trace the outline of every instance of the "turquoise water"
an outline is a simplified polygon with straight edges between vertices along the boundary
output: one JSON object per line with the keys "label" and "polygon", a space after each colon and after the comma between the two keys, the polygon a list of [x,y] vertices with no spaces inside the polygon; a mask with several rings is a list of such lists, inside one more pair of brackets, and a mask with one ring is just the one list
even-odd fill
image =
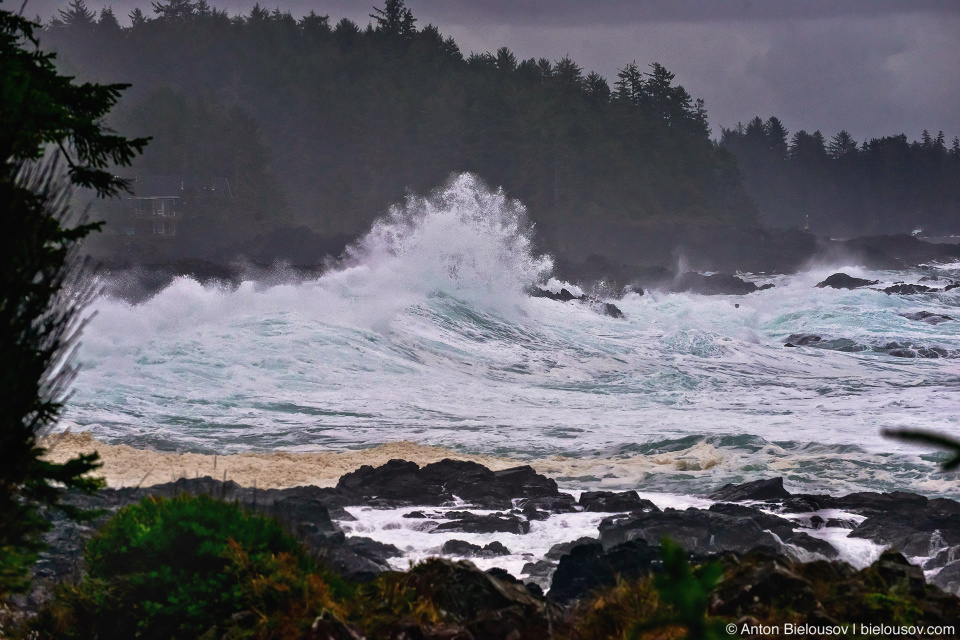
{"label": "turquoise water", "polygon": [[[813,286],[835,270],[885,282],[960,277],[960,263],[904,272],[870,272],[856,265],[815,265],[793,276],[743,276],[775,288],[743,296],[711,296],[650,292],[616,299],[625,319],[605,318],[593,305],[528,297],[527,287],[550,279],[550,259],[532,254],[521,206],[463,176],[442,195],[396,208],[353,249],[349,260],[314,280],[272,285],[247,282],[232,290],[179,279],[151,299],[136,305],[112,298],[99,299],[80,352],[82,366],[64,425],[92,431],[99,439],[167,450],[213,452],[346,449],[399,440],[526,458],[560,455],[601,460],[668,456],[671,465],[612,467],[608,474],[570,480],[583,486],[617,485],[678,491],[695,489],[704,477],[742,479],[781,474],[814,488],[872,489],[911,488],[929,494],[953,495],[960,479],[935,472],[934,455],[880,437],[883,428],[912,427],[959,434],[960,320],[931,325],[900,315],[923,310],[960,318],[960,291],[894,297],[875,290],[837,291]],[[815,333],[827,340],[844,338],[859,351],[783,347],[793,333]],[[905,358],[874,350],[892,342],[944,349],[945,358]]]}

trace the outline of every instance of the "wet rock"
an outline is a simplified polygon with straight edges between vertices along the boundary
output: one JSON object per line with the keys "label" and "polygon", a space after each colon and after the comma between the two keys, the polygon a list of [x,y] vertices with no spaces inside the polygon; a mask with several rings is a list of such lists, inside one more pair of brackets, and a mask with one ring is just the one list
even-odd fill
{"label": "wet rock", "polygon": [[497,557],[506,555],[510,555],[510,551],[501,543],[496,541],[490,543],[482,547],[462,540],[452,539],[444,543],[441,548],[441,553],[445,555],[454,555],[466,557]]}
{"label": "wet rock", "polygon": [[806,346],[811,344],[818,343],[822,340],[821,336],[813,334],[792,334],[786,338],[785,346],[791,347]]}
{"label": "wet rock", "polygon": [[579,300],[583,298],[583,296],[578,296],[572,293],[568,289],[562,288],[557,294],[551,291],[540,287],[534,287],[530,293],[531,297],[545,298],[556,301],[566,302],[574,300]]}
{"label": "wet rock", "polygon": [[540,474],[536,473],[534,469],[528,465],[525,465],[495,472],[496,479],[500,486],[503,486],[512,498],[531,498],[556,497],[560,495],[556,481]]}
{"label": "wet rock", "polygon": [[853,289],[867,286],[876,285],[880,281],[874,281],[853,277],[844,273],[835,273],[816,285],[817,288],[823,288],[828,287],[836,289]]}
{"label": "wet rock", "polygon": [[915,358],[944,358],[955,357],[955,353],[941,347],[930,347],[915,345],[911,343],[889,342],[882,346],[873,349],[878,352],[882,352],[894,357]]}
{"label": "wet rock", "polygon": [[569,513],[576,512],[581,510],[575,498],[569,494],[562,493],[556,496],[549,496],[534,498],[528,498],[519,500],[517,504],[521,509],[525,509],[530,506],[551,513]]}
{"label": "wet rock", "polygon": [[346,536],[342,532],[323,538],[316,538],[308,545],[311,550],[326,561],[330,568],[340,575],[361,582],[370,581],[381,573],[392,570],[387,559],[402,556],[402,552],[393,545],[383,543],[364,537]]}
{"label": "wet rock", "polygon": [[805,532],[799,531],[794,531],[789,538],[783,541],[806,551],[817,554],[828,559],[834,559],[839,557],[839,552],[833,545],[826,541],[812,536]]}
{"label": "wet rock", "polygon": [[847,529],[852,530],[856,528],[858,524],[855,520],[838,518],[831,518],[826,520],[824,526],[826,527]]}
{"label": "wet rock", "polygon": [[583,492],[579,500],[579,504],[586,512],[615,512],[638,511],[659,511],[658,507],[650,501],[640,498],[636,491],[631,490],[618,493],[605,491]]}
{"label": "wet rock", "polygon": [[398,506],[408,503],[413,504],[412,500],[417,499],[416,505],[438,506],[453,500],[453,496],[442,492],[442,485],[437,484],[431,485],[420,475],[420,467],[416,463],[395,459],[375,468],[366,464],[352,472],[341,476],[336,488],[350,498],[354,504],[366,504],[369,500],[376,498],[382,501],[393,501]]}
{"label": "wet rock", "polygon": [[733,502],[755,500],[779,500],[791,498],[791,494],[784,489],[782,477],[760,480],[740,484],[728,484],[708,495],[713,500]]}
{"label": "wet rock", "polygon": [[941,290],[940,289],[928,287],[924,285],[916,284],[897,283],[885,288],[882,291],[887,294],[910,295],[937,292]]}
{"label": "wet rock", "polygon": [[797,496],[793,496],[780,502],[775,507],[779,512],[786,513],[805,513],[817,511],[823,508],[817,498],[821,496],[802,495]]}
{"label": "wet rock", "polygon": [[523,584],[523,582],[504,569],[499,567],[493,567],[486,570],[486,573],[504,582],[511,584]]}
{"label": "wet rock", "polygon": [[636,513],[621,517],[615,516],[603,520],[600,525],[600,541],[606,549],[629,541],[642,540],[650,544],[658,544],[662,538],[668,537],[689,552],[703,555],[728,551],[746,552],[763,547],[779,551],[782,545],[772,534],[765,530],[751,517],[734,515],[691,508],[683,511],[668,508],[662,512]]}
{"label": "wet rock", "polygon": [[760,526],[763,530],[771,532],[783,542],[812,553],[816,553],[827,558],[836,558],[839,554],[836,548],[827,542],[813,537],[803,531],[797,531],[797,524],[784,518],[764,512],[754,507],[728,503],[718,503],[710,506],[709,511],[740,518],[749,518]]}
{"label": "wet rock", "polygon": [[501,533],[524,534],[529,533],[530,525],[528,521],[513,515],[497,514],[489,515],[473,515],[441,523],[432,532],[440,532],[487,533]]}
{"label": "wet rock", "polygon": [[638,578],[650,574],[654,565],[660,564],[660,554],[659,547],[650,545],[642,540],[634,540],[605,549],[604,545],[597,543],[579,545],[573,548],[570,553],[562,557],[553,575],[550,589],[548,594],[551,599],[560,602],[568,602],[579,599],[600,588],[615,584],[618,578],[626,580]]}
{"label": "wet rock", "polygon": [[527,504],[521,511],[522,515],[529,521],[541,521],[546,520],[551,516],[548,512],[539,510],[532,504]]}
{"label": "wet rock", "polygon": [[759,289],[756,284],[744,280],[736,276],[728,274],[719,274],[705,275],[695,272],[687,272],[680,275],[672,285],[671,291],[678,292],[689,292],[704,295],[742,295],[754,292]]}
{"label": "wet rock", "polygon": [[473,556],[482,550],[482,547],[462,540],[452,539],[445,542],[441,547],[440,552],[445,555]]}
{"label": "wet rock", "polygon": [[923,572],[919,566],[913,565],[900,553],[895,551],[885,551],[873,566],[879,575],[884,579],[890,592],[897,594],[906,594],[916,597],[923,597],[926,590],[926,585]]}
{"label": "wet rock", "polygon": [[568,554],[574,547],[585,544],[593,544],[598,542],[598,538],[582,537],[572,541],[558,543],[552,546],[545,555],[545,558],[554,560],[558,560],[564,555]]}
{"label": "wet rock", "polygon": [[941,550],[933,557],[928,559],[923,565],[924,571],[940,568],[960,560],[960,546],[953,546]]}
{"label": "wet rock", "polygon": [[427,518],[426,514],[422,511],[417,510],[407,513],[402,516],[403,518],[416,519],[425,519]]}
{"label": "wet rock", "polygon": [[930,582],[946,592],[960,597],[960,562],[954,562],[945,566],[932,577]]}
{"label": "wet rock", "polygon": [[412,569],[408,576],[418,595],[431,601],[457,624],[464,626],[474,638],[545,638],[550,636],[551,620],[561,620],[562,613],[558,606],[532,594],[524,585],[501,579],[480,570],[466,561],[454,562],[443,559],[432,559]]}
{"label": "wet rock", "polygon": [[366,465],[341,477],[336,489],[351,503],[385,507],[398,506],[439,506],[452,503],[456,497],[482,508],[495,509],[510,509],[513,499],[560,496],[556,482],[535,472],[532,467],[524,466],[495,472],[475,462],[447,459],[421,467],[414,463],[395,459],[377,468]]}
{"label": "wet rock", "polygon": [[482,550],[485,555],[496,556],[502,556],[509,555],[512,553],[503,544],[498,541],[493,541],[484,546]]}
{"label": "wet rock", "polygon": [[557,562],[542,559],[535,562],[529,562],[524,564],[521,570],[521,574],[526,576],[529,581],[537,585],[542,589],[549,589],[551,580],[557,566]]}
{"label": "wet rock", "polygon": [[615,318],[623,318],[624,316],[623,312],[615,305],[611,303],[603,303],[602,310],[603,314],[610,317]]}
{"label": "wet rock", "polygon": [[888,545],[910,556],[927,556],[937,553],[942,547],[960,545],[960,503],[947,499],[928,499],[910,494],[899,494],[907,497],[903,500],[895,502],[896,506],[882,510],[875,510],[849,534],[850,537],[869,539],[879,544]]}
{"label": "wet rock", "polygon": [[913,313],[901,313],[900,316],[911,320],[924,322],[928,324],[935,325],[945,322],[954,320],[951,316],[924,311],[920,311]]}

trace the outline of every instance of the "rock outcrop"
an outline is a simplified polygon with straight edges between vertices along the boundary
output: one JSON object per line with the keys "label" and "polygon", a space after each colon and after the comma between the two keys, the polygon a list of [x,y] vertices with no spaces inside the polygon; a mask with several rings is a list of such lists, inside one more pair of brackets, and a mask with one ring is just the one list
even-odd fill
{"label": "rock outcrop", "polygon": [[879,281],[853,277],[845,273],[835,273],[825,279],[816,285],[817,288],[852,289],[875,285],[879,283]]}

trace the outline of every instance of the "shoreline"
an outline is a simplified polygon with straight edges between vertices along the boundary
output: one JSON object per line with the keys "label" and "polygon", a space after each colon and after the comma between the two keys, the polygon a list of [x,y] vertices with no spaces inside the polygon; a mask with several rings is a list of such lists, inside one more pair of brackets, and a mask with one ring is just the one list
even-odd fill
{"label": "shoreline", "polygon": [[[842,452],[788,451],[769,441],[759,450],[728,449],[707,438],[684,447],[639,453],[634,452],[606,457],[578,457],[555,455],[536,458],[462,452],[442,446],[427,445],[405,440],[382,443],[368,448],[333,451],[279,451],[230,453],[226,455],[166,452],[120,444],[109,444],[96,439],[90,431],[64,431],[46,436],[40,444],[48,448],[45,459],[61,463],[82,453],[99,452],[103,465],[95,475],[104,478],[109,488],[142,487],[207,476],[220,480],[230,480],[249,488],[284,489],[302,486],[333,488],[341,476],[365,465],[377,467],[397,458],[423,466],[446,459],[475,462],[495,471],[526,465],[557,482],[565,491],[598,490],[624,490],[700,497],[727,483],[749,481],[759,477],[784,476],[795,489],[810,493],[852,493],[860,491],[911,491],[930,497],[958,498],[957,485],[951,475],[937,472],[913,482],[900,483],[881,468],[858,480],[839,481],[858,465],[859,455]],[[809,478],[809,467],[822,465],[829,460],[831,468],[822,468],[818,479]]]}
{"label": "shoreline", "polygon": [[48,449],[44,459],[61,463],[81,453],[99,452],[103,465],[96,476],[104,478],[109,488],[148,486],[175,481],[179,479],[209,476],[219,480],[231,480],[243,486],[267,489],[283,489],[301,486],[334,487],[341,476],[365,465],[380,466],[392,459],[410,460],[422,465],[440,461],[445,458],[477,462],[493,470],[500,470],[524,464],[523,460],[485,455],[461,454],[447,448],[423,445],[408,441],[391,442],[365,449],[342,451],[245,453],[223,455],[163,452],[137,448],[124,444],[109,444],[96,440],[89,431],[65,431],[48,436],[40,443]]}

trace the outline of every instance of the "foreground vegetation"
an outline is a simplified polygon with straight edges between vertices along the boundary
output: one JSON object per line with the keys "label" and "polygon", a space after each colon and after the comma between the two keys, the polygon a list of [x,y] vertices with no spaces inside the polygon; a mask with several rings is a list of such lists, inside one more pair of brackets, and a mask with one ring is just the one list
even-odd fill
{"label": "foreground vegetation", "polygon": [[76,255],[80,241],[101,225],[87,224],[68,207],[71,185],[88,188],[104,198],[117,194],[126,184],[106,168],[127,165],[146,144],[146,139],[129,140],[104,128],[101,120],[115,104],[126,85],[78,85],[56,72],[52,55],[39,51],[38,25],[8,11],[0,10],[0,206],[5,227],[0,237],[0,601],[12,591],[25,589],[29,569],[42,546],[41,535],[50,528],[43,511],[59,507],[72,516],[81,515],[59,502],[64,488],[93,490],[101,484],[86,474],[97,467],[96,455],[83,455],[60,465],[44,460],[39,438],[57,422],[74,370],[71,354],[82,323],[82,311],[95,292]]}
{"label": "foreground vegetation", "polygon": [[[801,564],[764,552],[725,555],[705,564],[691,567],[683,550],[665,540],[661,547],[662,567],[656,574],[618,582],[566,607],[534,594],[507,575],[483,573],[468,563],[431,559],[405,572],[387,572],[365,583],[348,582],[326,568],[323,557],[312,557],[272,519],[243,511],[239,506],[205,497],[180,496],[172,499],[150,498],[121,510],[87,543],[83,578],[57,586],[53,601],[33,619],[7,632],[13,637],[38,637],[67,640],[131,637],[163,639],[178,638],[283,639],[306,638],[552,638],[572,640],[679,638],[710,640],[738,636],[727,632],[728,624],[778,626],[810,624],[868,623],[906,626],[948,620],[960,613],[958,599],[926,588],[900,554],[888,554],[860,573],[841,563],[817,562]],[[854,630],[845,637],[864,637]]]}

